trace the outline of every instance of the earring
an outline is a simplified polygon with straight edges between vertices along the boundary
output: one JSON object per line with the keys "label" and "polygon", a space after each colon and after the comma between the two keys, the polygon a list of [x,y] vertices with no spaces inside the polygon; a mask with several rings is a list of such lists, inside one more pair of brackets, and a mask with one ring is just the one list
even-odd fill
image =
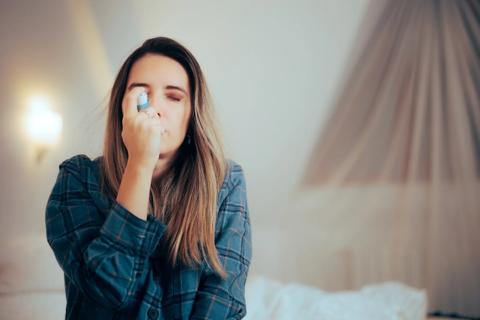
{"label": "earring", "polygon": [[187,134],[187,144],[190,144],[191,142],[191,138],[190,134]]}

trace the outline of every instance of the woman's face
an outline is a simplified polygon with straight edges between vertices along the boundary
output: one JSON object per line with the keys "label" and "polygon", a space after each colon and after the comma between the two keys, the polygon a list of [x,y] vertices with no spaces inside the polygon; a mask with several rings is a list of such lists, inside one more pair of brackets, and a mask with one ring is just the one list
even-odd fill
{"label": "woman's face", "polygon": [[153,107],[158,114],[162,125],[165,130],[162,136],[160,158],[169,158],[175,153],[183,142],[187,132],[191,111],[190,97],[188,75],[180,63],[168,57],[157,54],[147,54],[134,63],[130,71],[127,83],[126,91],[124,94],[134,87],[144,87],[148,95],[150,106]]}

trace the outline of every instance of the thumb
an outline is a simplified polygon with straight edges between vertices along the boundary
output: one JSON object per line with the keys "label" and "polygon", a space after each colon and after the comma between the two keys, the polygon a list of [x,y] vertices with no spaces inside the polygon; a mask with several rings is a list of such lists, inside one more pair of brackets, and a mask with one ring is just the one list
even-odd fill
{"label": "thumb", "polygon": [[135,87],[128,91],[125,95],[122,104],[122,109],[124,117],[130,118],[134,117],[138,114],[137,105],[137,99],[140,94],[140,93],[145,92],[145,88],[141,87]]}

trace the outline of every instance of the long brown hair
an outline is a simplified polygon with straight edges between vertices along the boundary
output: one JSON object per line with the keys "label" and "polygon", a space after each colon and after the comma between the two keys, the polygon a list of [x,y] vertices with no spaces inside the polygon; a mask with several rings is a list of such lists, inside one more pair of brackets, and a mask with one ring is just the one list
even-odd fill
{"label": "long brown hair", "polygon": [[173,267],[180,262],[189,266],[199,265],[205,261],[220,277],[225,277],[226,273],[219,261],[215,244],[215,231],[217,200],[217,195],[221,187],[228,168],[228,162],[225,157],[222,140],[217,127],[210,96],[204,76],[200,66],[190,51],[174,40],[164,37],[158,37],[147,40],[128,57],[119,70],[112,88],[108,106],[102,168],[102,184],[107,194],[116,195],[128,160],[127,150],[121,138],[123,113],[121,105],[131,67],[139,59],[148,53],[159,54],[173,59],[182,65],[188,76],[192,110],[187,132],[190,137],[190,143],[184,141],[177,152],[173,165],[159,180],[152,180],[150,195],[149,212],[153,212],[167,227],[162,241],[167,254],[168,264]]}

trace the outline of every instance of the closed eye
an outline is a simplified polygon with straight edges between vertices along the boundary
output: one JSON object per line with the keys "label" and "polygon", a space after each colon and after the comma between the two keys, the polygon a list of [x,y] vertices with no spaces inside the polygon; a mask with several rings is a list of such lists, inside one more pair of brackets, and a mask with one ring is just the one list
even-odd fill
{"label": "closed eye", "polygon": [[169,96],[169,99],[174,101],[178,102],[182,100],[182,98],[180,98],[173,96]]}

